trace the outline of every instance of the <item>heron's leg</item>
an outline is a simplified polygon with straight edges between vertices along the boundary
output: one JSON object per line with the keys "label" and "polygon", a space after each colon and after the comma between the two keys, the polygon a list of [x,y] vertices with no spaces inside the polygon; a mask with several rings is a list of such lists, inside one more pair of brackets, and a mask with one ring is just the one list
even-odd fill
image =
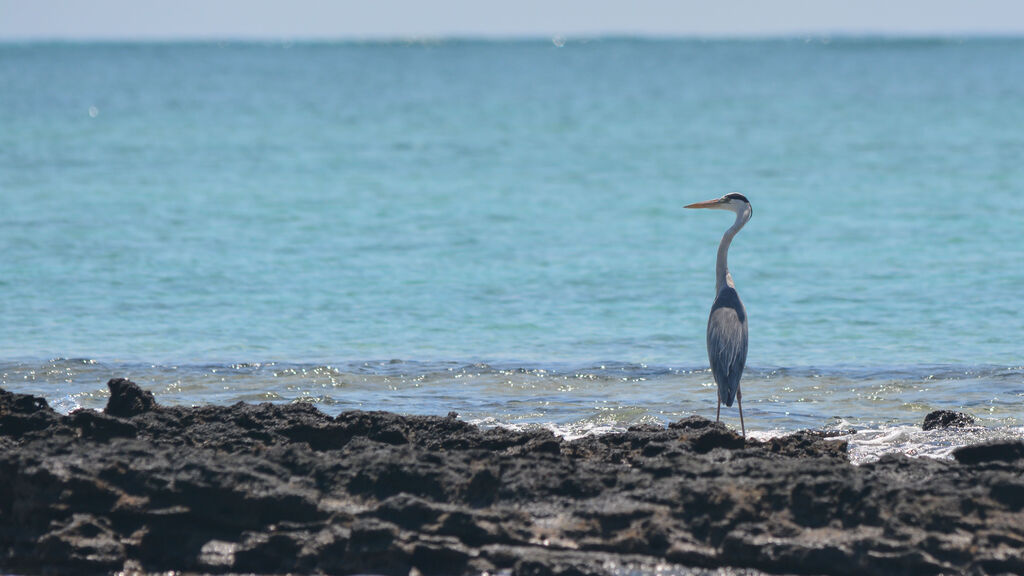
{"label": "heron's leg", "polygon": [[716,413],[716,423],[720,421],[720,415],[721,399],[719,395],[718,400],[718,407]]}
{"label": "heron's leg", "polygon": [[743,437],[745,438],[745,428],[742,411],[742,398],[741,391],[737,388],[737,399],[739,408],[739,412],[741,421],[741,429]]}

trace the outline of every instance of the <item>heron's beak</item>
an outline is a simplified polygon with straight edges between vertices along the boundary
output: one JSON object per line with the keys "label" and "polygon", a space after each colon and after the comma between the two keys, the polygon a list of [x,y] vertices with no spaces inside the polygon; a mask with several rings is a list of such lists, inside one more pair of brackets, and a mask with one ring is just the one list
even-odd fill
{"label": "heron's beak", "polygon": [[704,208],[715,208],[722,204],[724,200],[721,198],[696,203],[685,206],[685,208],[695,209]]}

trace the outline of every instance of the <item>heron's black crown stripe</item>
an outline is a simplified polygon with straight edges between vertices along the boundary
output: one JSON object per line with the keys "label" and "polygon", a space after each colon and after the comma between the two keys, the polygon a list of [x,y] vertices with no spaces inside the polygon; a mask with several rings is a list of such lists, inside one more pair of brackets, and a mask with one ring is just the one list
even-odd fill
{"label": "heron's black crown stripe", "polygon": [[737,193],[729,193],[725,195],[725,198],[736,199],[741,200],[748,203],[749,205],[749,201],[744,195]]}

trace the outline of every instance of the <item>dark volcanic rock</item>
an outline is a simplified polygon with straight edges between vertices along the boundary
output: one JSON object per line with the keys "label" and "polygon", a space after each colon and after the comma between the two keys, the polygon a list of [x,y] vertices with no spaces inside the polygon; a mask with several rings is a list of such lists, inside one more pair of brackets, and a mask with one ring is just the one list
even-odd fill
{"label": "dark volcanic rock", "polygon": [[923,430],[943,429],[953,427],[968,427],[975,425],[975,419],[971,416],[967,414],[959,412],[944,410],[930,412],[925,418],[922,425]]}
{"label": "dark volcanic rock", "polygon": [[123,417],[128,417],[152,410],[157,407],[153,394],[138,387],[135,383],[123,378],[116,378],[108,381],[108,387],[111,394],[104,412],[109,415]]}
{"label": "dark volcanic rock", "polygon": [[23,434],[47,429],[57,420],[58,416],[49,406],[45,399],[28,395],[14,394],[0,389],[0,435],[11,437],[17,437]]}
{"label": "dark volcanic rock", "polygon": [[953,455],[956,460],[965,464],[976,464],[986,462],[992,462],[1024,460],[1024,441],[994,441],[986,443],[958,448],[953,451]]}
{"label": "dark volcanic rock", "polygon": [[626,571],[652,572],[666,562],[700,571],[726,567],[806,574],[1024,573],[1024,443],[1005,443],[959,449],[953,462],[890,456],[858,468],[847,463],[845,442],[812,431],[764,441],[745,440],[721,425],[694,416],[664,428],[643,425],[621,433],[565,441],[544,430],[481,429],[451,417],[400,416],[383,412],[345,412],[334,419],[307,405],[238,404],[225,407],[159,407],[131,382],[114,380],[109,410],[58,415],[41,399],[0,391],[0,570],[5,572],[98,573],[117,571],[148,571],[296,573],[459,574],[506,571],[516,574],[603,574]]}

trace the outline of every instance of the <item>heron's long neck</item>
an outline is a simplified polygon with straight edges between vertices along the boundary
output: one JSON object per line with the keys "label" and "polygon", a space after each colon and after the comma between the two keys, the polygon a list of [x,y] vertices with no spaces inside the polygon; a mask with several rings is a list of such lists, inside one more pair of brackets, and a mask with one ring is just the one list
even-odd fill
{"label": "heron's long neck", "polygon": [[728,269],[728,252],[731,242],[734,237],[747,221],[742,212],[737,214],[736,222],[724,233],[718,249],[716,269],[716,296],[725,287],[735,288],[734,284]]}

